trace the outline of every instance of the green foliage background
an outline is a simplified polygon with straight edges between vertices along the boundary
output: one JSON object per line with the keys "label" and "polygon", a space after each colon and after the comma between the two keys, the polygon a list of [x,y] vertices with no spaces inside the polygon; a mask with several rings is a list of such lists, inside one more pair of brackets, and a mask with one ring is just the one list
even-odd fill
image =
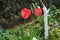
{"label": "green foliage background", "polygon": [[[44,34],[43,21],[42,22],[43,18],[43,14],[42,16],[36,18],[36,20],[29,24],[23,24],[19,26],[18,26],[14,29],[5,30],[3,33],[0,33],[0,40],[32,40],[33,37],[35,37],[39,40],[44,40],[43,37],[44,39]],[[48,15],[50,16],[48,16],[49,18],[48,22],[49,20],[49,36],[48,40],[60,40],[60,25],[58,23],[58,26],[55,22],[55,21],[59,23],[60,23],[60,19],[59,21],[56,21],[60,18],[56,18],[56,16],[59,12],[60,14],[60,9],[56,9],[56,7],[52,6],[50,11]],[[36,24],[35,22],[38,21],[40,22]],[[53,15],[54,15],[54,16],[53,17]]]}
{"label": "green foliage background", "polygon": [[[36,17],[35,20],[34,20],[30,23],[23,24],[19,26],[15,26],[17,27],[13,29],[10,29],[2,31],[0,29],[0,40],[32,40],[33,38],[34,37],[38,39],[39,40],[45,40],[44,35],[44,20],[43,22],[44,18],[43,20],[44,16],[42,15],[44,15],[43,13],[40,17]],[[50,11],[48,15],[48,21],[49,25],[48,23],[49,27],[48,25],[49,29],[49,36],[48,40],[60,40],[60,9],[58,9],[54,6],[52,6]],[[31,3],[30,5],[29,4],[29,1],[28,3],[28,4],[26,3],[28,2],[26,1],[24,6],[23,3],[24,5],[23,1],[25,0],[23,0],[22,1],[17,3],[21,4],[20,10],[21,9],[24,7],[27,7],[28,8],[32,10],[32,15],[33,13],[34,8],[36,8],[38,6],[40,6],[34,3]],[[17,15],[19,17],[20,16],[18,12],[16,12],[18,13],[14,15]],[[18,9],[19,11],[19,7],[17,7]],[[34,1],[35,0],[33,0],[33,1]],[[28,5],[28,6],[25,5]],[[13,9],[13,11],[14,11],[14,10]],[[7,19],[8,19],[8,18],[7,17]],[[36,24],[36,22],[37,22],[37,23]]]}

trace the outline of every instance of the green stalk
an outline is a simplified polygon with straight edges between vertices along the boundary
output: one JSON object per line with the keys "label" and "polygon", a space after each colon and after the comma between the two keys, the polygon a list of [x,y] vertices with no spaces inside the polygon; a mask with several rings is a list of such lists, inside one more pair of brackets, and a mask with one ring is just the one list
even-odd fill
{"label": "green stalk", "polygon": [[22,24],[20,27],[21,35],[21,40],[25,40],[24,37],[23,29],[22,26],[23,28]]}
{"label": "green stalk", "polygon": [[32,40],[34,35],[34,28],[32,23],[30,26],[30,40]]}

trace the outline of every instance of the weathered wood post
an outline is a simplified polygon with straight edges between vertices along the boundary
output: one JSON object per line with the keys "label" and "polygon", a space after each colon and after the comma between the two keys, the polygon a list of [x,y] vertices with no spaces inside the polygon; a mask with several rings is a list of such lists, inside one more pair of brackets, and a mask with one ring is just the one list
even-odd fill
{"label": "weathered wood post", "polygon": [[45,33],[44,31],[45,37],[45,39],[48,39],[49,34],[48,31],[48,16],[49,8],[48,11],[46,7],[43,7],[44,15],[44,27]]}
{"label": "weathered wood post", "polygon": [[47,9],[47,7],[43,4],[42,0],[41,1],[41,2],[43,6],[44,18],[44,27],[45,33],[44,31],[45,37],[45,39],[48,39],[49,34],[48,31],[48,13],[50,9],[51,8]]}

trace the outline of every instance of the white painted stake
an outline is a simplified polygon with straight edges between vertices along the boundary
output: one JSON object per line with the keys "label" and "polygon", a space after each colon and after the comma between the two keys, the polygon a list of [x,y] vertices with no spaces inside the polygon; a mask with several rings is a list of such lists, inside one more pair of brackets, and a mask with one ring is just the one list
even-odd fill
{"label": "white painted stake", "polygon": [[48,13],[50,9],[51,8],[47,9],[46,7],[43,3],[42,0],[41,1],[43,6],[44,16],[44,27],[45,33],[44,31],[45,37],[45,39],[48,39],[49,34],[48,31]]}
{"label": "white painted stake", "polygon": [[45,39],[48,39],[49,34],[48,31],[48,11],[46,7],[43,7],[44,15],[44,27],[45,33],[44,31],[45,37]]}

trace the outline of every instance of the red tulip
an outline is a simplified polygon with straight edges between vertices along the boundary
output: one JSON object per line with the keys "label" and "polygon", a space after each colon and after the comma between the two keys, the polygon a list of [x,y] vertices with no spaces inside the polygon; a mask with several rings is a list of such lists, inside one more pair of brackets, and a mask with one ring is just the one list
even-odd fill
{"label": "red tulip", "polygon": [[42,13],[42,9],[40,8],[36,8],[34,11],[35,16],[40,16]]}
{"label": "red tulip", "polygon": [[27,9],[28,8],[23,8],[21,11],[21,15],[23,19],[28,19],[29,18],[31,14],[31,10]]}

